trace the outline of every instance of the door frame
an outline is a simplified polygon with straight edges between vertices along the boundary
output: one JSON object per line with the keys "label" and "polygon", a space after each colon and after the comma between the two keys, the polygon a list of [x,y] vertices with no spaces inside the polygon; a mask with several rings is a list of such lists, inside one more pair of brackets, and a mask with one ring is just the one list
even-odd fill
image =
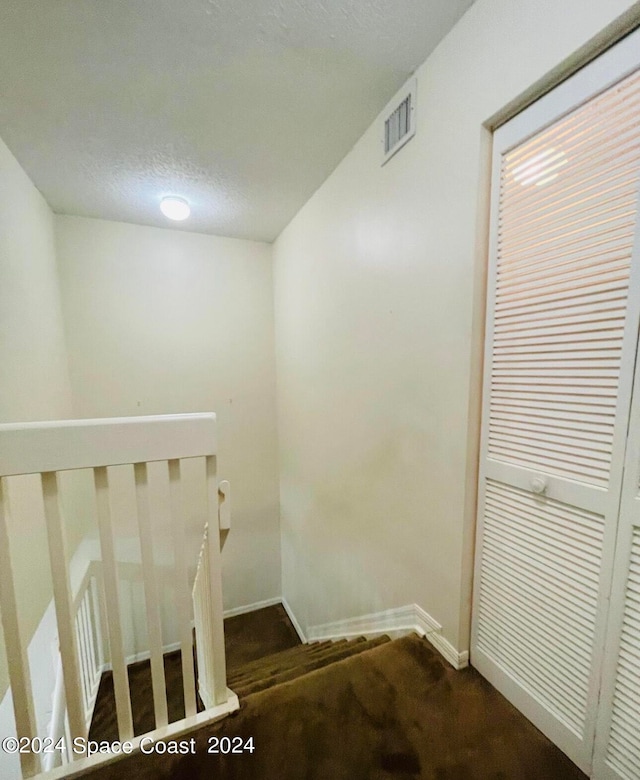
{"label": "door frame", "polygon": [[607,25],[584,44],[490,116],[479,127],[479,174],[478,178],[471,327],[470,376],[463,517],[461,604],[459,624],[459,640],[460,656],[469,659],[475,592],[474,574],[478,533],[477,520],[479,501],[479,480],[484,388],[487,297],[492,180],[493,136],[498,129],[628,36],[640,29],[640,0]]}
{"label": "door frame", "polygon": [[[526,141],[637,70],[640,63],[640,27],[614,44],[557,84],[549,88],[546,94],[511,118],[492,133],[490,194],[486,231],[488,239],[484,256],[486,273],[484,282],[483,369],[491,366],[493,328],[488,316],[493,310],[495,302],[495,287],[493,283],[497,260],[497,232],[495,224],[499,208],[501,155]],[[479,411],[480,438],[477,445],[478,458],[473,589],[472,599],[470,660],[488,680],[502,691],[538,728],[563,749],[580,768],[587,772],[591,770],[598,711],[588,712],[584,731],[584,750],[576,746],[576,735],[543,707],[532,704],[533,695],[525,697],[522,687],[506,673],[502,674],[490,670],[477,647],[477,609],[480,599],[480,578],[476,576],[481,564],[481,542],[484,524],[482,514],[486,476],[483,452],[487,451],[488,427],[483,421],[488,419],[490,396],[484,393],[485,375],[482,371]],[[610,534],[603,549],[601,571],[608,573],[601,579],[592,668],[600,671],[593,677],[589,699],[597,702],[603,667],[608,598],[610,592],[616,539],[614,534]],[[631,267],[624,344],[637,331],[640,318],[640,269],[637,263]],[[631,402],[632,381],[621,388],[617,408],[614,441],[625,441]],[[615,476],[612,463],[612,481],[609,486],[611,500],[619,503],[623,476],[622,461]],[[633,361],[629,372],[634,374]],[[568,500],[563,496],[556,496],[561,500]],[[607,506],[608,515],[613,507]]]}

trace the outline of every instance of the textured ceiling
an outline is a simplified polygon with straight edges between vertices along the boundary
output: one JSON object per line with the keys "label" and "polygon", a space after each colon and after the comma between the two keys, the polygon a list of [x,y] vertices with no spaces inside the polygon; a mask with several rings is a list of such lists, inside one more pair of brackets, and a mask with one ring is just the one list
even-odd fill
{"label": "textured ceiling", "polygon": [[192,202],[192,216],[181,228],[221,235],[272,240],[334,168],[390,98],[474,1],[470,0],[0,0],[0,135],[56,212],[155,225],[172,225],[157,210],[160,197],[178,193]]}

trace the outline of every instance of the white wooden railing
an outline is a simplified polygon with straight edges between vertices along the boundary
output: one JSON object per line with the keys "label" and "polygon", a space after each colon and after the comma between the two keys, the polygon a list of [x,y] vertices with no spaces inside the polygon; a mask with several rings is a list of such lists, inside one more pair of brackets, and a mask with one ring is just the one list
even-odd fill
{"label": "white wooden railing", "polygon": [[105,667],[101,621],[100,598],[100,581],[96,575],[100,572],[99,562],[93,560],[87,569],[73,602],[73,610],[77,641],[77,650],[80,668],[80,678],[85,719],[87,731],[90,726],[102,673]]}
{"label": "white wooden railing", "polygon": [[[62,679],[52,719],[52,731],[63,732],[68,744],[85,744],[106,648],[113,674],[119,740],[131,742],[134,751],[144,736],[162,740],[224,716],[238,707],[237,698],[226,686],[221,575],[221,540],[228,532],[228,485],[218,483],[216,469],[216,422],[213,414],[148,417],[0,425],[0,609],[14,711],[17,738],[25,744],[39,745],[35,722],[30,669],[20,623],[14,576],[5,485],[7,478],[24,474],[40,474],[61,660]],[[138,532],[156,728],[147,734],[134,736],[127,663],[124,650],[117,549],[109,466],[130,464],[135,484]],[[185,719],[168,724],[158,574],[153,551],[154,519],[151,515],[147,463],[166,461],[170,500],[173,558],[173,591],[182,662]],[[90,567],[75,594],[71,589],[64,513],[60,495],[59,472],[92,468],[100,549],[100,563]],[[206,461],[207,523],[199,532],[204,539],[193,590],[189,578],[187,523],[181,475],[181,460],[201,457]],[[36,749],[20,753],[22,777],[70,777],[115,757],[108,753],[89,756],[76,749],[66,751],[72,763],[52,769]],[[195,621],[199,675],[198,687],[206,711],[197,713],[195,669],[193,662],[192,615]]]}
{"label": "white wooden railing", "polygon": [[[103,628],[103,617],[104,613],[100,561],[94,560],[89,562],[73,599],[73,616],[77,641],[77,651],[80,668],[80,681],[86,729],[89,731],[98,693],[101,677],[106,667],[104,651]],[[52,713],[47,735],[49,746],[63,745],[63,750],[52,749],[42,754],[42,769],[46,772],[58,765],[70,763],[73,759],[68,731],[62,660],[58,649],[56,656],[56,671],[55,684],[52,700]]]}

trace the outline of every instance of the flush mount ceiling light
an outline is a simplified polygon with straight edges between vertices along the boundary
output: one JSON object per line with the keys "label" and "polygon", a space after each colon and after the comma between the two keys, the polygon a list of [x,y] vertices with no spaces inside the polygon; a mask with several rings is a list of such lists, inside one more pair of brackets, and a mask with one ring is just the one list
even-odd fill
{"label": "flush mount ceiling light", "polygon": [[175,196],[169,196],[163,198],[160,203],[160,209],[165,216],[170,219],[176,221],[182,221],[188,218],[190,214],[190,207],[188,202],[183,198]]}

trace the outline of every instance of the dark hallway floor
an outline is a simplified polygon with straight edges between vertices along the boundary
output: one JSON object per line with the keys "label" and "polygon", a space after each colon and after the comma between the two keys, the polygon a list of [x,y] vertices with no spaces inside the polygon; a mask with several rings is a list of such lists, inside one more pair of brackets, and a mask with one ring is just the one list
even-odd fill
{"label": "dark hallway floor", "polygon": [[[298,645],[300,641],[282,605],[276,605],[242,615],[225,619],[225,640],[227,671],[229,675],[247,663]],[[149,661],[142,661],[128,666],[129,685],[131,693],[134,730],[136,736],[155,729],[153,703],[150,693],[152,689],[150,665]],[[112,673],[108,672],[102,676],[89,736],[93,740],[104,740],[113,741],[118,739]],[[164,661],[169,723],[184,718],[184,701],[182,693],[182,666],[180,652],[176,651],[164,655]]]}
{"label": "dark hallway floor", "polygon": [[244,664],[295,646],[300,644],[300,640],[282,605],[278,604],[246,614],[228,618],[224,621],[228,671],[232,672]]}
{"label": "dark hallway floor", "polygon": [[[187,735],[195,739],[193,755],[136,755],[91,773],[92,780],[113,780],[131,774],[139,780],[210,780],[410,780],[577,780],[586,778],[573,764],[472,668],[455,672],[425,640],[412,636],[385,644],[242,699],[239,713]],[[230,669],[237,670],[252,660],[295,645],[298,640],[282,609],[277,607],[230,619],[226,624]],[[231,755],[219,749],[225,736],[230,744],[254,747]]]}

